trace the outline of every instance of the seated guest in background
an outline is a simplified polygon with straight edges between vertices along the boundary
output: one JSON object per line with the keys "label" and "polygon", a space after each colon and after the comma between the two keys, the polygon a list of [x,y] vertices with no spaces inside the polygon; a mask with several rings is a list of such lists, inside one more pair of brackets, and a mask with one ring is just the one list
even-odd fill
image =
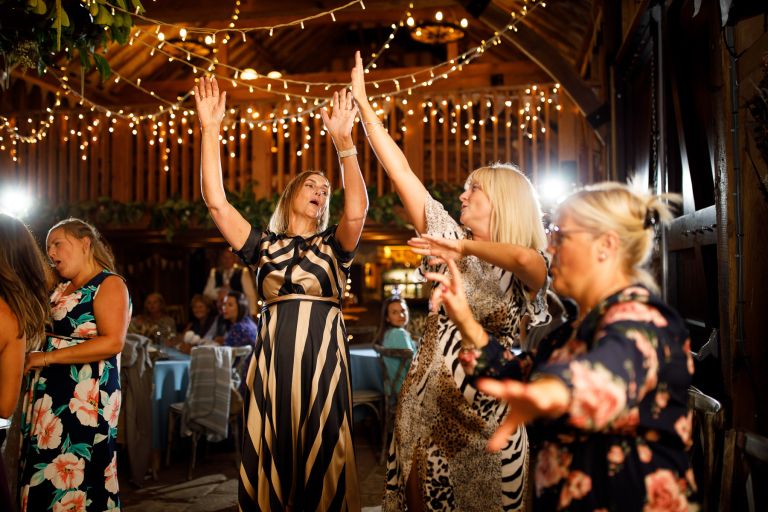
{"label": "seated guest in background", "polygon": [[190,301],[191,307],[192,319],[183,331],[190,331],[200,338],[209,339],[213,339],[216,335],[215,331],[216,327],[214,324],[217,316],[217,312],[214,303],[204,295],[199,294],[195,294]]}
{"label": "seated guest in background", "polygon": [[442,274],[426,274],[441,285],[432,298],[433,308],[442,305],[462,332],[462,365],[476,376],[494,376],[478,380],[477,389],[508,402],[508,414],[487,445],[493,452],[506,446],[508,435],[524,423],[537,421],[531,429],[535,485],[534,510],[696,510],[696,486],[687,452],[691,445],[691,414],[687,407],[687,392],[694,369],[690,351],[690,340],[683,319],[656,295],[657,286],[645,267],[650,258],[654,242],[654,226],[672,217],[663,197],[639,193],[620,183],[605,183],[574,193],[559,206],[549,233],[549,251],[552,255],[551,272],[555,291],[577,302],[578,314],[540,343],[530,382],[497,379],[520,374],[513,357],[473,319],[465,294],[462,277],[452,259],[449,263],[452,279]]}
{"label": "seated guest in background", "polygon": [[238,259],[236,255],[229,249],[222,249],[219,255],[219,263],[217,267],[211,269],[203,294],[212,300],[216,300],[218,290],[224,287],[228,290],[236,291],[244,293],[249,302],[249,314],[255,317],[258,312],[257,297],[252,275],[248,267],[241,266],[237,263]]}
{"label": "seated guest in background", "polygon": [[[32,235],[24,224],[14,217],[0,213],[0,299],[0,418],[10,418],[16,408],[21,385],[26,352],[38,349],[44,339],[45,323],[49,315],[47,265]],[[0,459],[0,510],[12,512],[15,508],[4,472],[4,460]],[[4,456],[15,462],[17,456],[8,448]],[[0,447],[4,440],[6,431],[0,428]]]}
{"label": "seated guest in background", "polygon": [[[379,328],[373,343],[379,344],[386,348],[399,349],[408,349],[415,352],[416,347],[409,333],[405,328],[409,320],[409,310],[406,302],[397,295],[394,295],[383,302]],[[396,379],[400,363],[398,358],[385,356],[384,361],[390,380]],[[399,393],[401,386],[410,366],[410,360],[394,385],[394,392]]]}
{"label": "seated guest in background", "polygon": [[165,301],[163,297],[160,293],[155,292],[148,295],[144,302],[144,309],[143,313],[134,317],[129,326],[129,332],[143,335],[155,339],[155,341],[167,340],[176,335],[176,325],[173,318],[165,314]]}
{"label": "seated guest in background", "polygon": [[257,327],[250,315],[249,303],[247,298],[243,293],[232,291],[227,294],[223,305],[222,314],[224,320],[228,321],[231,325],[227,333],[223,338],[223,344],[227,346],[234,346],[253,345],[257,336]]}

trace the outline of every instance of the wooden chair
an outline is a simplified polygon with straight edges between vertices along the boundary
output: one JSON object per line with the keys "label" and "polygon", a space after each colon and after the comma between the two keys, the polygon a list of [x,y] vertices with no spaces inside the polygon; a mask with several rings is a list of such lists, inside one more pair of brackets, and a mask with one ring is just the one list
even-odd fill
{"label": "wooden chair", "polygon": [[[243,410],[243,399],[233,380],[231,387],[229,418],[229,429],[235,445],[235,466],[239,468],[241,453],[240,428],[238,420]],[[170,465],[171,452],[176,424],[180,422],[185,402],[179,402],[169,405],[169,411],[167,441],[165,462],[166,466]],[[250,345],[238,347],[232,347],[232,372],[243,376],[243,370],[248,362],[253,349]],[[195,431],[190,436],[192,444],[190,463],[188,470],[187,479],[191,481],[196,464],[197,452],[197,445],[202,435],[200,431]]]}
{"label": "wooden chair", "polygon": [[[385,463],[387,451],[387,444],[389,433],[393,431],[396,408],[399,390],[396,389],[396,384],[406,373],[408,364],[413,358],[414,352],[409,349],[399,349],[387,348],[376,344],[372,346],[378,354],[383,376],[385,394],[384,407],[384,420],[382,430],[382,447],[380,459],[380,465]],[[394,376],[390,376],[385,362],[384,357],[390,357],[398,360],[398,367]]]}
{"label": "wooden chair", "polygon": [[[749,432],[731,429],[726,432],[723,455],[723,467],[720,499],[720,510],[731,510],[734,503],[732,496],[732,485],[735,472],[745,475],[745,497],[748,512],[754,512],[768,509],[768,494],[765,487],[765,476],[768,472],[768,438]],[[758,480],[757,487],[754,480]]]}

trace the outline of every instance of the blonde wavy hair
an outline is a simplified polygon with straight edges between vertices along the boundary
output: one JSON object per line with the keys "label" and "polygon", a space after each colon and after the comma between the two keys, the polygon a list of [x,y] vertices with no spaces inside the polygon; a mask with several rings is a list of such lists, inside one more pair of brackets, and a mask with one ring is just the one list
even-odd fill
{"label": "blonde wavy hair", "polygon": [[680,204],[682,197],[677,194],[666,194],[656,195],[644,190],[635,184],[624,184],[616,182],[604,182],[589,186],[568,196],[559,206],[554,216],[555,220],[566,214],[578,225],[598,235],[612,231],[618,235],[620,242],[620,254],[626,274],[639,283],[658,293],[658,285],[647,268],[654,247],[655,227],[668,223],[674,217],[669,204]]}
{"label": "blonde wavy hair", "polygon": [[0,297],[5,301],[17,320],[19,338],[26,336],[26,347],[27,351],[40,349],[44,336],[45,324],[50,314],[48,293],[50,284],[50,273],[44,257],[33,236],[25,225],[19,219],[0,212],[0,287]]}
{"label": "blonde wavy hair", "polygon": [[545,230],[543,224],[541,207],[534,189],[527,177],[513,164],[497,163],[474,170],[467,179],[466,187],[476,182],[488,197],[491,203],[490,235],[493,242],[510,243],[542,251],[547,246]]}
{"label": "blonde wavy hair", "polygon": [[[110,247],[100,234],[96,228],[87,222],[76,218],[68,218],[57,223],[49,229],[46,239],[46,245],[49,237],[55,230],[62,229],[68,234],[80,240],[87,238],[90,240],[90,247],[89,252],[99,266],[110,272],[115,273],[116,271],[114,256]],[[58,280],[62,280],[60,275]]]}
{"label": "blonde wavy hair", "polygon": [[316,175],[322,177],[329,185],[329,195],[326,201],[325,206],[318,220],[317,228],[317,232],[321,232],[327,228],[329,220],[330,191],[330,183],[323,173],[317,171],[309,170],[302,172],[290,181],[281,195],[269,223],[269,230],[275,233],[282,234],[287,233],[289,221],[291,205],[295,197],[307,179],[311,176]]}

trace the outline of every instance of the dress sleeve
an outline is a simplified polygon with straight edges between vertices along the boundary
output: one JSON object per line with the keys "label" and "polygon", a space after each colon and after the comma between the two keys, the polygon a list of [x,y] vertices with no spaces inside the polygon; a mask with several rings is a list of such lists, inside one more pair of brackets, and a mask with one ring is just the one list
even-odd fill
{"label": "dress sleeve", "polygon": [[263,233],[256,230],[251,225],[251,229],[245,243],[242,248],[234,253],[240,257],[246,265],[256,265],[258,261],[260,244]]}
{"label": "dress sleeve", "polygon": [[[593,349],[567,362],[546,364],[534,374],[533,379],[545,376],[551,376],[561,379],[570,390],[571,398],[567,418],[568,423],[582,430],[595,431],[604,430],[634,407],[650,392],[655,391],[659,378],[659,365],[670,353],[668,332],[664,328],[668,323],[657,309],[650,305],[633,302],[617,304],[606,313],[606,318],[612,316],[617,321],[605,321],[594,339]],[[617,308],[631,313],[622,314]],[[642,315],[643,319],[631,319]]]}
{"label": "dress sleeve", "polygon": [[[427,234],[448,239],[463,239],[467,238],[466,231],[450,216],[441,203],[437,201],[427,192],[425,203],[425,210],[426,228]],[[447,270],[447,265],[443,264],[437,265],[428,265],[429,258],[424,257],[419,270],[422,274],[428,272],[434,272],[445,273]]]}
{"label": "dress sleeve", "polygon": [[477,379],[485,377],[497,379],[527,380],[532,366],[532,356],[526,352],[516,355],[506,346],[500,343],[496,337],[489,333],[488,343],[481,349],[462,348],[459,359],[472,386]]}
{"label": "dress sleeve", "polygon": [[345,251],[341,246],[336,237],[336,231],[339,225],[334,225],[326,231],[323,237],[324,241],[331,247],[335,256],[339,262],[340,266],[346,270],[350,267],[359,246],[359,241],[357,246],[351,251]]}
{"label": "dress sleeve", "polygon": [[538,251],[544,259],[546,267],[547,273],[546,279],[544,284],[532,299],[528,294],[526,297],[526,313],[530,319],[528,323],[528,328],[543,326],[549,324],[552,318],[548,308],[547,295],[551,285],[550,264],[550,259],[544,251]]}

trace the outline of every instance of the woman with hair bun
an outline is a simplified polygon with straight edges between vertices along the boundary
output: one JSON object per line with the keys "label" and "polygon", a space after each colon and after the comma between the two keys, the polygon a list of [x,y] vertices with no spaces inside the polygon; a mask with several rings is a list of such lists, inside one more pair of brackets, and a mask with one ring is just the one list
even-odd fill
{"label": "woman with hair bun", "polygon": [[478,380],[478,389],[507,401],[510,412],[487,446],[499,451],[508,435],[523,424],[537,420],[531,429],[535,483],[534,508],[541,510],[688,510],[697,500],[696,484],[686,451],[691,446],[691,414],[687,407],[687,391],[693,371],[689,336],[682,318],[656,295],[657,286],[646,267],[652,253],[655,227],[672,217],[666,202],[677,197],[644,194],[618,183],[602,183],[572,194],[558,207],[549,231],[549,248],[554,290],[577,303],[578,313],[541,343],[529,381],[498,380],[519,373],[519,366],[469,314],[460,273],[451,260],[452,280],[439,273],[426,276],[442,285],[433,301],[444,306],[461,330],[465,343],[474,345],[476,356],[465,362],[476,377],[495,377]]}
{"label": "woman with hair bun", "polygon": [[118,356],[122,350],[130,316],[130,300],[124,280],[116,274],[112,252],[94,227],[79,219],[70,218],[59,222],[49,230],[46,242],[47,252],[59,281],[50,298],[52,331],[42,351],[32,352],[26,358],[25,372],[32,372],[25,397],[22,425],[23,441],[19,485],[21,512],[47,510],[104,510],[120,508],[116,455],[117,422],[121,403]]}

